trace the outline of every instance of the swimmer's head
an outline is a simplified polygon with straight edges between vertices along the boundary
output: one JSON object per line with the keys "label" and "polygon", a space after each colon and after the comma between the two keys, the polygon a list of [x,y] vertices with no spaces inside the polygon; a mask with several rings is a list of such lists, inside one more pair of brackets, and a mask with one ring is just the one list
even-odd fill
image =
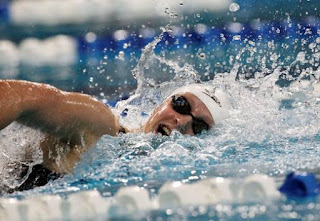
{"label": "swimmer's head", "polygon": [[177,130],[184,134],[194,135],[200,133],[201,131],[210,129],[215,125],[221,123],[224,119],[228,117],[229,102],[227,96],[222,90],[209,85],[197,84],[192,84],[180,88],[174,91],[153,113],[144,128],[145,132],[160,133],[164,135],[169,135],[173,130]]}

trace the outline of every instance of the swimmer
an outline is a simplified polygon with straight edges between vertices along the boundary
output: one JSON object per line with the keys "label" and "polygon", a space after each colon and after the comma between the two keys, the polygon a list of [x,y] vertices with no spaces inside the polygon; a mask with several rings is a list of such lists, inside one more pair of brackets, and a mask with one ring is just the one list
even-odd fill
{"label": "swimmer", "polygon": [[[0,131],[13,122],[17,122],[32,128],[38,129],[45,135],[43,139],[39,141],[43,154],[43,163],[32,168],[32,172],[24,183],[14,190],[23,190],[46,184],[50,179],[73,171],[75,164],[81,160],[82,154],[95,144],[103,135],[117,136],[121,132],[127,133],[131,131],[121,126],[118,119],[106,105],[94,98],[85,94],[62,91],[50,85],[17,80],[0,80]],[[195,84],[182,87],[173,92],[160,106],[155,109],[147,122],[139,132],[160,134],[169,136],[174,129],[184,134],[193,135],[199,134],[204,130],[208,130],[228,116],[228,100],[222,91],[211,86],[199,84]]]}

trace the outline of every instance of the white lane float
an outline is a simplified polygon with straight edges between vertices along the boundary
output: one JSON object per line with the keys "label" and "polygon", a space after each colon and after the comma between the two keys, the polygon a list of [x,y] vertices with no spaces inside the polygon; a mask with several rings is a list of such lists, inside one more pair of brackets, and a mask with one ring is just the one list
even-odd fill
{"label": "white lane float", "polygon": [[47,195],[27,198],[23,200],[0,198],[0,220],[23,220],[27,221],[42,220],[87,220],[98,217],[114,217],[129,216],[139,214],[153,210],[158,210],[175,209],[190,206],[203,206],[222,203],[235,203],[268,202],[279,199],[280,193],[273,178],[262,174],[253,174],[243,179],[237,178],[225,178],[219,177],[204,179],[195,183],[187,184],[178,181],[165,183],[160,189],[158,195],[151,200],[149,192],[145,189],[137,186],[121,187],[113,197],[109,198],[102,197],[98,190],[83,191],[71,194],[66,198],[61,198],[57,196]]}
{"label": "white lane float", "polygon": [[68,197],[63,203],[62,207],[62,211],[64,218],[76,220],[89,220],[90,218],[99,216],[107,214],[108,209],[110,205],[110,201],[103,197],[101,195],[97,190],[91,190],[89,191],[83,191],[69,195]]}
{"label": "white lane float", "polygon": [[15,199],[11,198],[5,199],[7,198],[2,198],[4,199],[0,199],[0,220],[13,221],[20,220],[19,207],[19,201]]}
{"label": "white lane float", "polygon": [[40,221],[48,219],[49,216],[51,220],[57,220],[61,219],[62,215],[61,205],[62,201],[60,197],[51,195],[43,195],[45,196],[31,197],[21,201],[19,204],[20,212],[20,217],[24,217],[28,220],[36,221]]}
{"label": "white lane float", "polygon": [[78,24],[86,22],[97,21],[107,21],[107,19],[111,17],[115,8],[112,6],[114,5],[112,0],[93,0],[89,1],[85,0],[66,0],[62,1],[50,0],[44,0],[35,2],[34,0],[25,0],[23,1],[14,1],[10,3],[9,8],[9,14],[10,22],[17,25],[40,25],[53,26],[63,24]]}
{"label": "white lane float", "polygon": [[280,193],[278,190],[275,182],[274,179],[266,175],[260,174],[254,174],[245,178],[245,179],[239,190],[238,197],[239,201],[242,202],[263,202],[277,199],[280,197]]}
{"label": "white lane float", "polygon": [[6,67],[13,68],[18,66],[19,64],[19,52],[18,48],[16,44],[10,41],[6,40],[0,40],[0,67]]}
{"label": "white lane float", "polygon": [[150,210],[155,208],[150,198],[149,193],[146,189],[141,188],[137,186],[131,186],[127,187],[124,187],[119,190],[115,195],[113,198],[112,204],[110,208],[109,209],[109,213],[111,216],[116,215],[120,215],[131,214],[140,211],[145,211]]}
{"label": "white lane float", "polygon": [[231,202],[235,199],[235,195],[230,187],[232,183],[230,179],[220,177],[215,178],[205,179],[195,183],[191,184],[184,184],[180,182],[173,182],[163,185],[159,191],[159,195],[156,199],[158,205],[160,209],[172,208],[176,208],[191,205],[206,205],[224,202]]}
{"label": "white lane float", "polygon": [[19,50],[19,55],[20,63],[27,65],[34,66],[47,66],[45,65],[62,66],[71,65],[76,63],[78,55],[77,50],[77,43],[75,39],[71,37],[63,35],[56,35],[58,36],[51,37],[44,40],[41,40],[33,38],[29,38],[22,41],[18,48]]}
{"label": "white lane float", "polygon": [[58,0],[41,0],[41,1],[27,0],[23,1],[9,1],[8,10],[10,23],[18,25],[37,25],[52,26],[64,24],[79,24],[89,22],[109,22],[111,23],[117,20],[133,20],[157,18],[167,19],[170,12],[173,17],[179,17],[171,12],[172,11],[192,13],[197,11],[201,12],[205,9],[212,11],[227,11],[232,0],[200,0],[196,1],[190,0],[186,0],[182,2],[169,0],[160,0],[155,2],[147,0],[70,0],[56,1]]}
{"label": "white lane float", "polygon": [[162,186],[159,191],[158,197],[156,199],[157,204],[160,209],[177,208],[185,206],[194,205],[204,205],[210,203],[210,187],[208,186],[195,183],[196,184],[185,184],[178,182],[173,182],[167,183]]}

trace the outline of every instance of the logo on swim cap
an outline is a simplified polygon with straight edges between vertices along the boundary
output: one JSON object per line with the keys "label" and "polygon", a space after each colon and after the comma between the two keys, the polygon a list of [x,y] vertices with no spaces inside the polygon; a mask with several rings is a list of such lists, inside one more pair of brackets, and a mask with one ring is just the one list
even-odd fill
{"label": "logo on swim cap", "polygon": [[213,91],[209,91],[208,89],[204,89],[203,93],[210,97],[211,98],[212,98],[221,108],[222,106],[220,102],[216,96],[214,95],[215,93],[215,89],[214,87]]}

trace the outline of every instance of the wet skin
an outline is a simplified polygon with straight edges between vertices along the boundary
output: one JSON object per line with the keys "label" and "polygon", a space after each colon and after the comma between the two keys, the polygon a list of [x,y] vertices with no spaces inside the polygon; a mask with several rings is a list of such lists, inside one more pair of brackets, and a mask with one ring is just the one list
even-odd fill
{"label": "wet skin", "polygon": [[[53,172],[61,174],[72,172],[75,164],[80,161],[83,153],[95,145],[99,138],[106,134],[116,137],[119,132],[120,127],[118,119],[106,105],[90,96],[78,93],[65,92],[49,85],[17,80],[0,80],[0,130],[8,126],[11,122],[16,121],[27,126],[41,130],[45,134],[45,138],[39,142],[44,155],[42,165],[47,169]],[[180,114],[172,108],[172,99],[169,98],[155,110],[145,126],[143,127],[143,131],[147,133],[160,133],[164,135],[170,135],[173,130],[178,130],[183,134],[194,135],[192,124],[193,120],[191,115],[186,115]],[[213,126],[214,122],[209,111],[206,107],[197,97],[190,93],[182,94],[187,100],[191,108],[191,114],[196,118],[200,119],[208,124],[209,128]]]}
{"label": "wet skin", "polygon": [[[160,133],[160,129],[163,134],[163,128],[167,135],[171,135],[170,134],[173,130],[177,130],[183,134],[194,135],[192,127],[192,118],[190,115],[186,115],[180,114],[173,109],[171,103],[172,99],[168,98],[164,103],[157,108],[155,110],[150,118],[147,122],[144,128],[144,132],[147,133],[151,132],[154,133]],[[188,100],[191,107],[191,112],[194,117],[201,119],[208,124],[210,129],[213,126],[214,122],[212,117],[209,111],[202,101],[200,100],[194,95],[190,93],[177,94],[183,96]]]}

